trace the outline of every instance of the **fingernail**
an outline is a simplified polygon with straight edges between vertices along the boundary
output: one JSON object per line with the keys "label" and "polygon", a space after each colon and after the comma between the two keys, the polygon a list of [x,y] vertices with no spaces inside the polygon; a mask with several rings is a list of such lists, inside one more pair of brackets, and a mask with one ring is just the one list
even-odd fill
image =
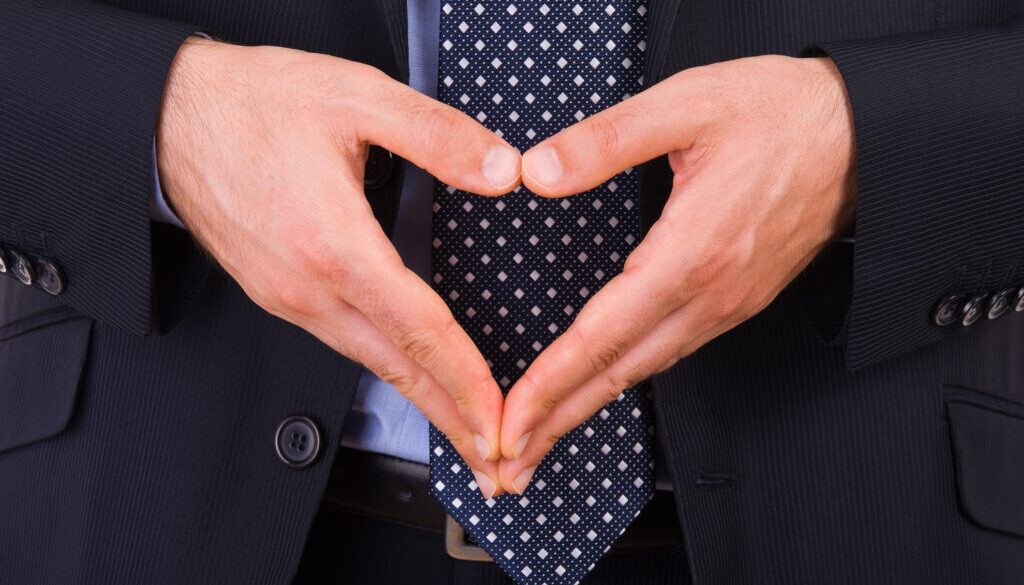
{"label": "fingernail", "polygon": [[493,186],[497,188],[507,187],[517,179],[521,170],[521,158],[517,152],[507,147],[495,145],[491,147],[483,162],[482,173],[487,181]]}
{"label": "fingernail", "polygon": [[541,147],[531,151],[523,158],[523,168],[525,173],[534,181],[545,186],[553,186],[558,183],[562,176],[562,167],[554,149],[550,147]]}
{"label": "fingernail", "polygon": [[484,497],[489,499],[493,497],[496,491],[496,487],[493,481],[486,475],[481,472],[472,469],[472,471],[479,489]]}
{"label": "fingernail", "polygon": [[513,483],[517,493],[522,494],[527,488],[536,469],[536,465],[525,469],[517,476]]}
{"label": "fingernail", "polygon": [[479,454],[482,460],[486,461],[491,453],[491,449],[489,444],[482,436],[478,434],[474,434],[474,438],[476,447]]}
{"label": "fingernail", "polygon": [[529,439],[532,433],[527,433],[520,437],[515,443],[513,447],[513,452],[514,458],[518,458],[522,454]]}

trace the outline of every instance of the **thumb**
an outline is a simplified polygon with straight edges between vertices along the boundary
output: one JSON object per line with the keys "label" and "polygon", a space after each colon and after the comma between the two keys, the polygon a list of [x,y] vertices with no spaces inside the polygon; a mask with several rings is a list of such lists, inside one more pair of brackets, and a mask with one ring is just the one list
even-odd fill
{"label": "thumb", "polygon": [[669,84],[671,78],[573,125],[529,149],[522,157],[524,185],[533,192],[544,197],[564,197],[593,188],[626,169],[672,151],[690,146],[697,131],[697,120],[688,115],[681,99]]}
{"label": "thumb", "polygon": [[384,92],[388,97],[380,98],[369,119],[362,121],[362,136],[370,142],[381,146],[412,162],[443,182],[459,189],[482,195],[497,196],[508,192],[520,183],[521,161],[520,153],[502,139],[470,117],[454,108],[432,99],[406,86],[389,80],[390,86]]}

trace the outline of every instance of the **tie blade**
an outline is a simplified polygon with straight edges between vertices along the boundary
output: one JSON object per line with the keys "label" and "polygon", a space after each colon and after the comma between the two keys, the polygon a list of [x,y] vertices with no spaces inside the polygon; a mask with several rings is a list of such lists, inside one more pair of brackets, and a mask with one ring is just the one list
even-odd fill
{"label": "tie blade", "polygon": [[[638,176],[628,170],[590,192],[563,199],[543,199],[521,186],[512,193],[492,200],[435,184],[432,280],[458,321],[481,350],[501,388],[507,392],[542,349],[566,329],[585,302],[618,272],[640,235]],[[551,135],[642,90],[647,10],[642,0],[608,0],[572,3],[537,0],[441,2],[437,98],[469,115],[523,152]],[[651,425],[640,389],[634,388],[559,441],[538,467],[525,493],[484,500],[468,468],[441,432],[431,427],[432,493],[467,532],[515,580],[523,585],[575,583],[587,574],[649,500],[654,490]]]}
{"label": "tie blade", "polygon": [[652,496],[654,486],[651,423],[641,390],[639,386],[626,391],[620,399],[562,438],[539,465],[530,485],[522,495],[506,494],[487,501],[476,488],[471,473],[440,431],[431,427],[431,488],[434,496],[475,541],[519,584],[572,584],[583,578],[626,529]]}

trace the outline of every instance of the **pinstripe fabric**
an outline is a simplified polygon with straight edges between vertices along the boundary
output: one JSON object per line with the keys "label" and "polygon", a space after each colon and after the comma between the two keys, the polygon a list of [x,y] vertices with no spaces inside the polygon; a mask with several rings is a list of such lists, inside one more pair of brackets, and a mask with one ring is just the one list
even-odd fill
{"label": "pinstripe fabric", "polygon": [[[1024,77],[1024,27],[1018,25],[986,30],[925,33],[873,43],[853,42],[823,43],[822,48],[834,58],[848,85],[856,125],[859,186],[853,300],[851,307],[848,358],[851,368],[866,365],[952,334],[962,329],[938,329],[927,319],[940,296],[946,292],[992,290],[1018,285],[1024,278],[1024,252],[1020,235],[1024,219],[1024,85],[1011,83]],[[931,296],[918,294],[921,290],[934,291]]]}
{"label": "pinstripe fabric", "polygon": [[[684,68],[761,53],[797,54],[814,45],[834,56],[850,89],[857,128],[861,194],[852,272],[825,256],[815,264],[825,290],[808,297],[787,291],[765,312],[727,334],[654,381],[658,424],[687,546],[668,565],[687,566],[699,585],[743,583],[1018,583],[1024,571],[1024,537],[991,527],[991,513],[1016,504],[1017,474],[980,477],[1019,434],[1024,396],[1024,326],[1021,314],[979,323],[965,332],[928,328],[930,305],[950,289],[1022,284],[1022,49],[1021,25],[997,26],[1024,11],[1020,0],[864,0],[855,3],[797,0],[671,0],[651,3],[651,30],[671,37],[651,40],[651,56],[664,46],[663,65],[650,83]],[[117,0],[118,11],[87,0],[0,0],[0,243],[49,254],[67,273],[68,293],[57,299],[0,278],[0,327],[9,332],[66,304],[89,319],[73,318],[0,339],[0,407],[20,398],[16,446],[0,450],[0,569],[4,583],[289,583],[319,504],[358,370],[304,333],[258,311],[219,270],[204,279],[186,236],[148,225],[149,154],[163,79],[179,41],[196,27],[235,42],[279,44],[367,61],[402,79],[404,40],[387,37],[405,26],[395,3],[313,0]],[[319,421],[327,450],[304,472],[282,466],[273,451],[273,430],[284,417],[298,412]],[[644,166],[642,207],[655,215],[670,186],[663,160]],[[964,395],[1000,413],[1004,430],[991,433],[945,402]],[[396,175],[371,202],[386,228],[397,191]],[[842,323],[852,285],[846,335],[824,345],[814,324]],[[487,582],[474,568],[453,576],[455,582]],[[22,397],[41,386],[35,406]],[[998,480],[994,490],[964,489]],[[125,332],[165,331],[145,338]]]}
{"label": "pinstripe fabric", "polygon": [[[86,6],[79,2],[15,1],[0,3],[0,55],[0,111],[4,112],[0,130],[0,242],[59,260],[70,283],[64,296],[73,307],[139,334],[150,330],[150,275],[149,222],[146,211],[152,160],[143,155],[144,146],[151,145],[165,75],[178,45],[191,31],[188,26],[157,21],[103,7]],[[61,88],[58,81],[78,79],[75,88]],[[61,48],[42,57],[40,46]],[[79,71],[93,72],[84,78]],[[67,23],[55,28],[52,22]]]}
{"label": "pinstripe fabric", "polygon": [[[1016,583],[1024,570],[1024,539],[978,527],[959,507],[952,448],[944,404],[950,357],[944,350],[958,340],[940,342],[935,351],[915,352],[884,367],[868,367],[851,374],[843,366],[843,348],[823,346],[800,320],[795,300],[787,294],[761,315],[714,342],[658,380],[656,397],[664,446],[672,466],[676,497],[697,583],[1007,583]],[[985,361],[986,348],[1021,336],[1019,324],[1004,321],[988,332],[977,331],[973,346],[962,347],[956,368],[975,369]],[[983,388],[992,393],[1024,388],[1024,379],[1019,375]],[[996,455],[998,446],[975,446],[973,454],[981,459]]]}

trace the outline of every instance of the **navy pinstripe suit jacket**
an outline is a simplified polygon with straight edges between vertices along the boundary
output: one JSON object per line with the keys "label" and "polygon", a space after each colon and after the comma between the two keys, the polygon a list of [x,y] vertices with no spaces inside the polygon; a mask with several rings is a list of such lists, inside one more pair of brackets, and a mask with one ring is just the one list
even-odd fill
{"label": "navy pinstripe suit jacket", "polygon": [[[691,66],[762,53],[825,52],[836,61],[849,89],[855,118],[859,182],[855,245],[833,245],[765,311],[654,380],[658,421],[695,583],[1021,583],[1024,563],[1024,313],[938,328],[931,312],[947,294],[991,294],[1024,286],[1024,4],[1006,0],[651,0],[648,79],[653,81]],[[359,370],[302,331],[260,311],[181,231],[148,220],[152,138],[166,72],[181,40],[198,29],[238,43],[284,45],[370,63],[403,80],[408,74],[403,0],[0,0],[0,247],[51,260],[63,270],[67,290],[57,297],[0,277],[0,583],[286,583],[293,574],[323,491]],[[326,447],[313,467],[295,471],[277,460],[272,439],[279,421],[297,412],[319,421]],[[655,218],[671,184],[666,163],[660,159],[643,166],[643,210]],[[390,230],[401,174],[399,168],[372,198],[379,220]]]}

